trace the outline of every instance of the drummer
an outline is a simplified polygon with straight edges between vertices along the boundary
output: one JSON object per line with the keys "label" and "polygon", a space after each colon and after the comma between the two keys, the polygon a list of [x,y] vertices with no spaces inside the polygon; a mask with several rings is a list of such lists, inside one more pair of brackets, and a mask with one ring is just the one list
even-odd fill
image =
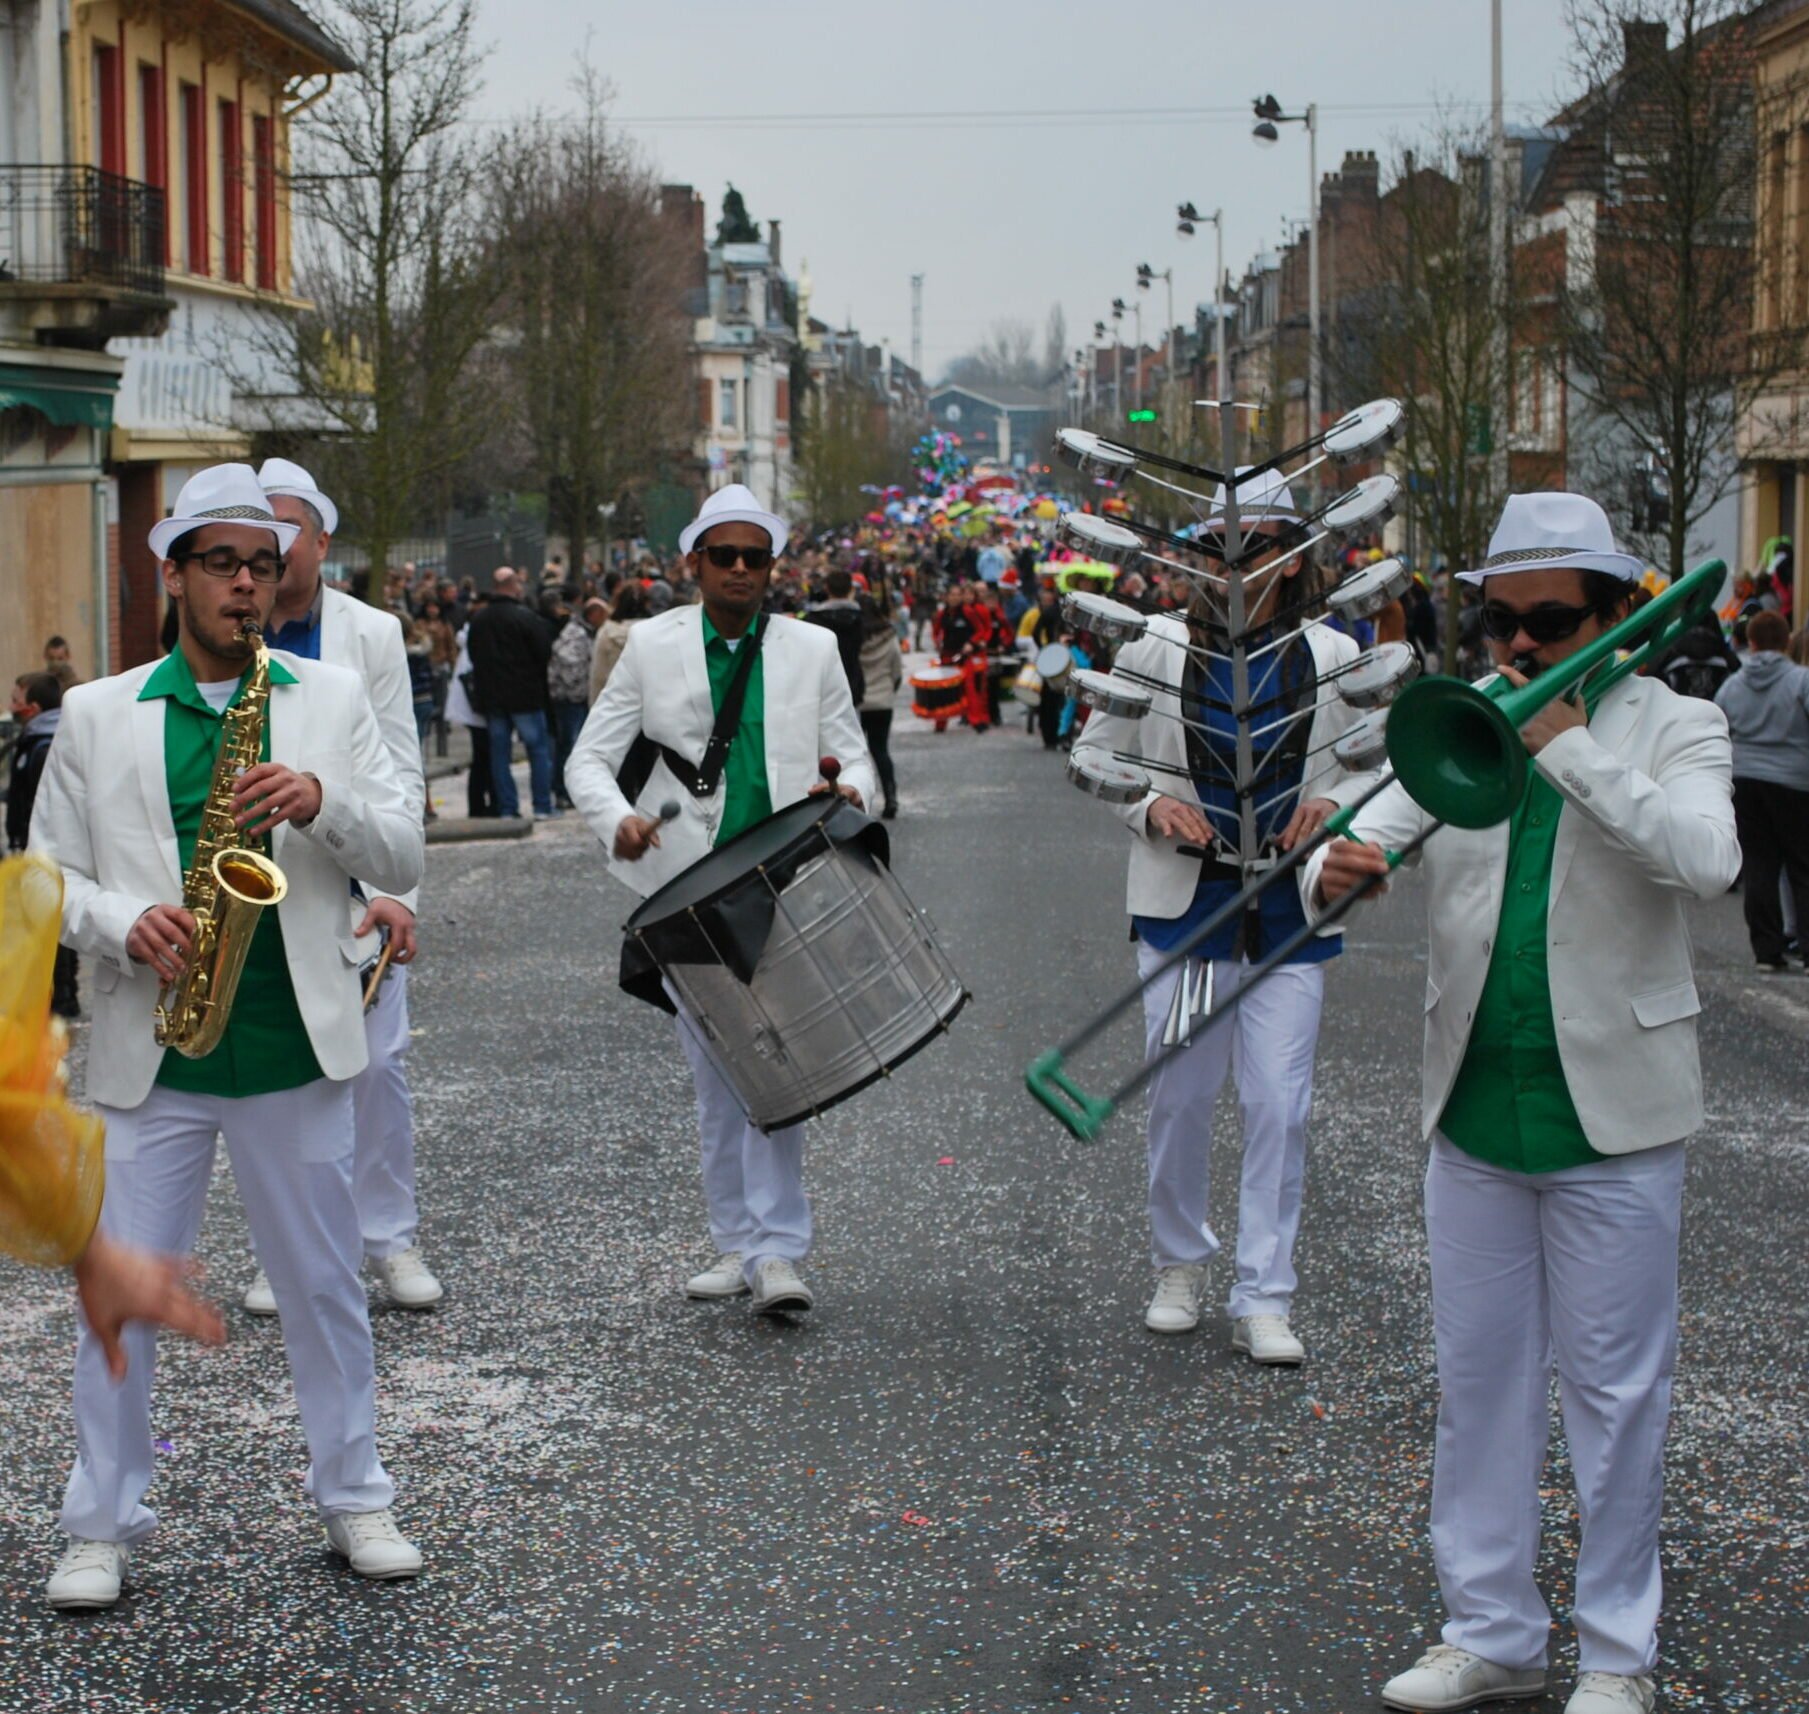
{"label": "drummer", "polygon": [[[1327,961],[1341,950],[1336,934],[1316,939],[1238,1005],[1226,1007],[1249,968],[1305,923],[1294,889],[1277,888],[1144,991],[1148,1054],[1189,1035],[1190,995],[1209,992],[1222,1012],[1154,1075],[1148,1092],[1148,1206],[1156,1280],[1144,1323],[1153,1332],[1178,1335],[1197,1328],[1219,1242],[1207,1221],[1213,1110],[1228,1071],[1235,1073],[1244,1131],[1236,1265],[1228,1301],[1232,1346],[1260,1364],[1299,1365],[1307,1353],[1290,1325],[1314,1060]],[[1238,798],[1234,785],[1236,727],[1226,640],[1208,603],[1195,597],[1186,618],[1152,615],[1145,635],[1121,650],[1116,664],[1169,686],[1142,720],[1096,711],[1073,746],[1074,766],[1110,767],[1116,752],[1156,763],[1154,789],[1118,810],[1134,835],[1127,897],[1144,977],[1240,890]],[[1321,676],[1356,658],[1352,641],[1317,626],[1252,661],[1250,691],[1258,726],[1304,716],[1257,739],[1256,828],[1265,845],[1285,851],[1316,831],[1337,806],[1322,794],[1340,771],[1328,748],[1357,718],[1338,698],[1318,696]],[[1283,478],[1269,471],[1238,484],[1244,535],[1274,540],[1243,571],[1253,651],[1272,638],[1265,625],[1294,594],[1304,559],[1285,545],[1299,536],[1299,516]],[[1206,530],[1224,531],[1222,514]]]}
{"label": "drummer", "polygon": [[[860,808],[875,792],[869,755],[833,634],[800,620],[761,614],[777,559],[787,544],[788,526],[739,483],[713,492],[679,541],[702,599],[636,625],[568,760],[565,779],[576,806],[610,853],[610,872],[646,896],[716,847],[798,799],[832,790],[819,773],[820,757],[840,762],[839,793]],[[808,1311],[815,1297],[797,1270],[811,1249],[812,1215],[802,1180],[803,1125],[763,1133],[750,1124],[695,1022],[674,1004],[679,1040],[693,1073],[698,1107],[702,1176],[715,1259],[686,1283],[687,1296],[706,1300],[750,1293],[758,1313]],[[714,782],[706,752],[717,729],[728,747]],[[741,681],[739,716],[730,729],[743,650],[754,651]],[[632,803],[617,776],[638,771],[642,782]]]}

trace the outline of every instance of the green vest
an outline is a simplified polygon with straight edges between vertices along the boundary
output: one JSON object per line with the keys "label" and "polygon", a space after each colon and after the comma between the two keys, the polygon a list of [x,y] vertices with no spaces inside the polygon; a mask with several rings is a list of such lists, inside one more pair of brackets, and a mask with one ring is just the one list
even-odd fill
{"label": "green vest", "polygon": [[[156,1082],[163,1087],[204,1095],[244,1097],[299,1087],[323,1076],[298,1008],[286,960],[278,906],[261,912],[226,1029],[217,1048],[197,1061],[166,1049]],[[139,701],[166,699],[163,742],[167,792],[184,874],[192,864],[203,810],[222,739],[222,720],[201,694],[179,647],[161,662],[139,693]],[[273,658],[268,669],[272,687],[297,683],[294,673]],[[269,719],[265,719],[261,759],[269,760]],[[243,678],[229,705],[236,705],[244,689]],[[268,853],[267,838],[256,847]]]}
{"label": "green vest", "polygon": [[[750,669],[738,731],[730,747],[723,773],[724,814],[715,841],[722,844],[771,814],[773,807],[767,780],[764,735],[764,646]],[[718,632],[706,614],[701,614],[702,628],[713,712],[719,714],[734,671],[739,648],[749,643],[752,627],[734,646]]]}
{"label": "green vest", "polygon": [[[1439,1122],[1444,1135],[1468,1154],[1497,1166],[1528,1173],[1553,1171],[1604,1159],[1588,1142],[1563,1075],[1552,1008],[1547,961],[1547,926],[1555,841],[1564,798],[1535,767],[1529,770],[1529,786],[1509,825],[1509,845],[1503,897],[1490,964],[1461,1067]],[[1594,698],[1585,691],[1585,704],[1593,714]]]}

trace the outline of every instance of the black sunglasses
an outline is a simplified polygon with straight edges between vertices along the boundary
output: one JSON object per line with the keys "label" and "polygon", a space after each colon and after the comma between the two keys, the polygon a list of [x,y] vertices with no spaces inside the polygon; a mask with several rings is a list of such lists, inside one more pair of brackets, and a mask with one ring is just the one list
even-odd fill
{"label": "black sunglasses", "polygon": [[1481,628],[1486,639],[1497,642],[1509,642],[1522,630],[1535,644],[1542,645],[1558,642],[1573,636],[1587,618],[1600,610],[1593,605],[1574,606],[1556,603],[1542,603],[1522,612],[1497,601],[1485,601],[1481,608]]}
{"label": "black sunglasses", "polygon": [[768,570],[776,558],[770,548],[748,547],[725,544],[709,544],[704,547],[703,552],[714,567],[721,570],[730,570],[739,560],[749,570],[757,573]]}

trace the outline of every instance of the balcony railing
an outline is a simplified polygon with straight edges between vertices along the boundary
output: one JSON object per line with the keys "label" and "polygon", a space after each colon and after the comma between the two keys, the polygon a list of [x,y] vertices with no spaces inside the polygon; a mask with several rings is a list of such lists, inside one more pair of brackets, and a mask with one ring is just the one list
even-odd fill
{"label": "balcony railing", "polygon": [[44,165],[0,165],[0,286],[12,282],[98,287],[163,296],[166,199],[161,189],[92,167]]}

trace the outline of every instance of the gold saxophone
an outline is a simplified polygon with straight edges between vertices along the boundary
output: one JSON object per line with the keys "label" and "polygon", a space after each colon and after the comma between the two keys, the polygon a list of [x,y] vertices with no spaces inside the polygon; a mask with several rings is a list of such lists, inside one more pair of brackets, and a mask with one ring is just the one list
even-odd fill
{"label": "gold saxophone", "polygon": [[269,858],[247,846],[234,820],[233,791],[239,773],[259,764],[270,688],[269,657],[259,627],[248,622],[240,633],[254,645],[254,662],[240,698],[223,716],[223,736],[202,814],[192,861],[183,878],[183,906],[195,917],[191,951],[180,976],[161,990],[155,1014],[155,1040],[190,1059],[204,1058],[217,1047],[226,1028],[245,961],[262,911],[287,895],[286,877]]}

